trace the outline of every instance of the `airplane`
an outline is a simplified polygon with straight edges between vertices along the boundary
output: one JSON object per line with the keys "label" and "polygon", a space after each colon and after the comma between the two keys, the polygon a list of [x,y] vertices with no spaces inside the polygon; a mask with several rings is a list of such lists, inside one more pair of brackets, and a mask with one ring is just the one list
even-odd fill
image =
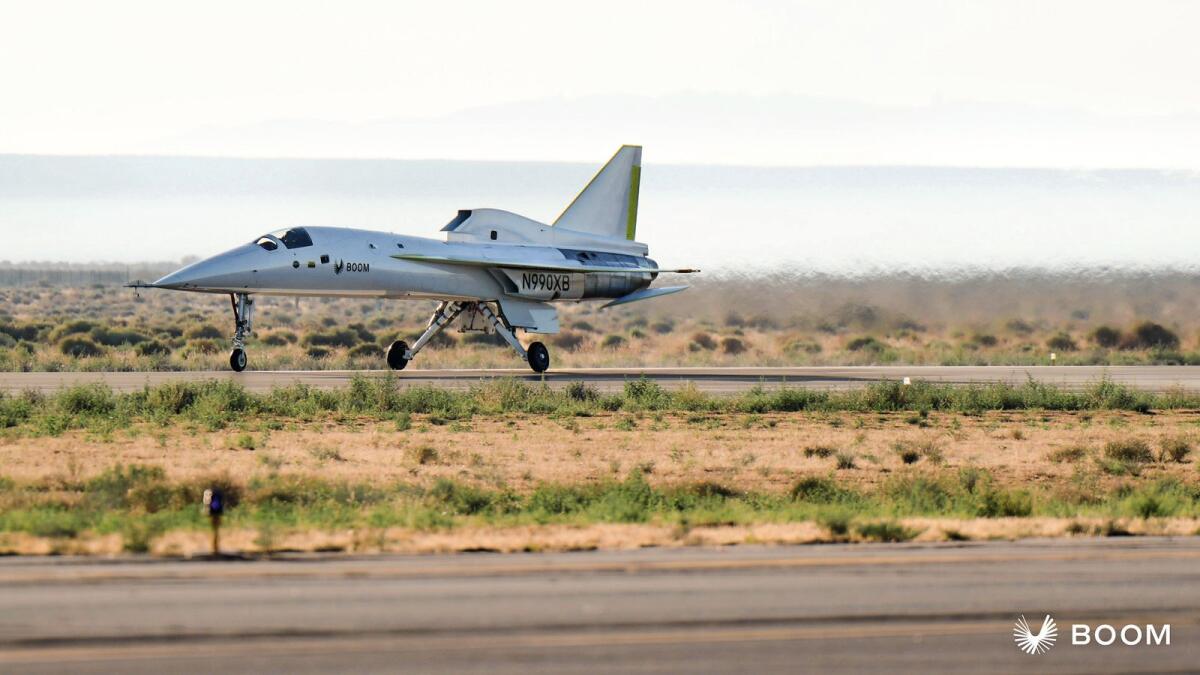
{"label": "airplane", "polygon": [[246,341],[252,330],[254,295],[285,296],[431,299],[440,301],[423,332],[412,345],[397,339],[386,351],[386,363],[392,370],[401,370],[441,331],[462,315],[460,331],[492,331],[502,337],[535,372],[544,373],[550,366],[549,350],[538,340],[526,347],[516,338],[516,329],[540,335],[560,332],[556,303],[607,300],[610,307],[676,293],[689,286],[649,287],[660,273],[696,274],[697,268],[662,269],[649,255],[648,245],[635,241],[641,170],[641,146],[625,145],[608,161],[551,225],[507,211],[489,208],[462,210],[444,227],[446,241],[358,229],[327,227],[288,227],[264,235],[231,250],[184,267],[152,283],[134,282],[126,286],[230,295],[235,327],[229,364],[238,373],[247,368]]}

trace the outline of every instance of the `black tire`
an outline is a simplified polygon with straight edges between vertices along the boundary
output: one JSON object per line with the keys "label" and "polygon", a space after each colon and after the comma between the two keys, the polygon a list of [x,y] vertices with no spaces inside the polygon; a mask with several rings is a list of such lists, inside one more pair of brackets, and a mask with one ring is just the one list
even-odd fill
{"label": "black tire", "polygon": [[542,342],[533,342],[527,350],[527,356],[529,365],[534,372],[539,373],[545,372],[550,366],[550,356],[548,350]]}
{"label": "black tire", "polygon": [[389,346],[386,357],[388,366],[393,370],[403,370],[406,366],[409,360],[404,356],[408,349],[407,343],[403,341],[395,341]]}
{"label": "black tire", "polygon": [[233,349],[230,355],[229,361],[231,369],[236,372],[242,372],[246,369],[248,361],[246,353],[243,349]]}

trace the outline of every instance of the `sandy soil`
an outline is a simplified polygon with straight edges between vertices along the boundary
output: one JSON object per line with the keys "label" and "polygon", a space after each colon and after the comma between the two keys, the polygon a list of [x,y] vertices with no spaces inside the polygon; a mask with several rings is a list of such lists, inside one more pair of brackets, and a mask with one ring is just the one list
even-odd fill
{"label": "sandy soil", "polygon": [[[354,421],[286,425],[277,431],[261,427],[212,433],[183,426],[164,428],[144,424],[104,437],[76,431],[57,438],[19,438],[0,436],[0,474],[19,481],[82,480],[120,462],[162,466],[172,479],[183,480],[225,472],[242,479],[272,473],[318,474],[322,479],[384,484],[400,481],[428,485],[441,476],[479,484],[524,490],[542,482],[596,482],[643,469],[652,483],[715,481],[743,490],[784,491],[801,475],[833,472],[836,458],[812,456],[805,449],[822,447],[853,455],[856,468],[836,471],[839,479],[867,486],[878,483],[903,466],[895,447],[898,442],[929,443],[944,456],[944,467],[976,466],[990,470],[1000,483],[1012,485],[1052,484],[1070,478],[1080,465],[1094,466],[1090,457],[1074,464],[1049,461],[1053,451],[1082,443],[1094,455],[1111,439],[1144,438],[1155,450],[1161,440],[1179,435],[1200,440],[1200,410],[1144,415],[1129,413],[990,413],[978,416],[932,413],[924,420],[909,413],[882,414],[816,413],[767,415],[615,414],[584,418],[552,419],[541,417],[481,418],[437,424],[415,415],[410,430],[398,431],[393,423]],[[1149,464],[1143,476],[1196,477],[1196,462]],[[926,457],[916,467],[931,464]]]}

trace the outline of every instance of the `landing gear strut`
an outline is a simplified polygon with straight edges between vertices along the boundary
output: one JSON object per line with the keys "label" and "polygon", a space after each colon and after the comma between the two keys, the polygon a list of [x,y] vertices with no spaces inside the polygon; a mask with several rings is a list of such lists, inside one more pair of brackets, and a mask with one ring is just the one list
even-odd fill
{"label": "landing gear strut", "polygon": [[442,302],[435,311],[423,333],[410,348],[404,341],[396,341],[388,349],[387,358],[388,366],[394,370],[402,370],[427,343],[464,311],[468,311],[473,315],[480,315],[490,324],[491,328],[511,346],[521,359],[526,361],[534,372],[541,373],[549,369],[550,361],[548,349],[540,342],[531,343],[528,352],[516,338],[514,330],[501,315],[494,311],[488,303],[480,302]]}
{"label": "landing gear strut", "polygon": [[230,367],[236,372],[241,372],[245,370],[248,360],[245,348],[245,340],[252,330],[253,300],[248,294],[238,293],[230,295],[235,322],[235,332],[232,340],[233,348],[229,358]]}

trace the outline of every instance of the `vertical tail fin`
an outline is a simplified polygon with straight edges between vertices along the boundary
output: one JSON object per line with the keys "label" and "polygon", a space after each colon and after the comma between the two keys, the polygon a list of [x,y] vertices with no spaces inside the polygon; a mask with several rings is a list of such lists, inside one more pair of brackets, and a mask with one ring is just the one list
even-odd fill
{"label": "vertical tail fin", "polygon": [[641,146],[624,145],[594,177],[555,221],[554,226],[592,234],[630,240],[635,240],[641,168]]}

